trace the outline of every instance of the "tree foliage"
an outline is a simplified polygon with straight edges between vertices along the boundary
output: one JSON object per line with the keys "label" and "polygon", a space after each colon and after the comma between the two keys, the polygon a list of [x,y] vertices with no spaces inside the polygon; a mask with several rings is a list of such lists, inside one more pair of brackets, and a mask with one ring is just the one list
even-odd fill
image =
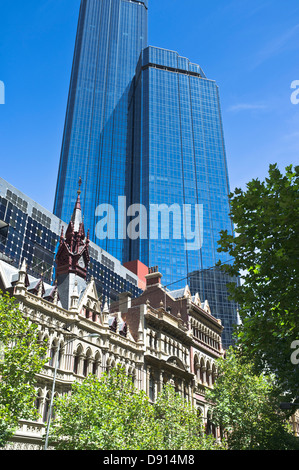
{"label": "tree foliage", "polygon": [[23,316],[15,299],[6,294],[0,293],[0,344],[1,348],[0,369],[0,447],[4,446],[9,438],[13,435],[20,419],[37,419],[37,413],[34,403],[36,396],[34,385],[36,381],[36,376],[42,369],[47,359],[45,358],[46,350],[46,344],[41,345],[38,338],[36,325],[30,323],[30,321]]}
{"label": "tree foliage", "polygon": [[230,196],[232,220],[235,226],[236,234],[234,238],[225,231],[221,232],[218,252],[228,252],[234,260],[233,265],[221,267],[232,276],[241,276],[241,286],[231,285],[231,296],[239,305],[242,324],[237,330],[237,341],[243,352],[249,359],[253,358],[257,371],[267,370],[275,373],[283,390],[289,393],[290,398],[295,398],[299,388],[299,368],[291,360],[293,342],[299,339],[299,303],[298,299],[299,285],[299,167],[288,166],[283,175],[276,165],[270,165],[268,177],[262,182],[257,179],[248,182],[246,191],[237,188]]}
{"label": "tree foliage", "polygon": [[252,363],[244,362],[232,348],[229,348],[226,358],[218,359],[218,377],[213,390],[209,391],[205,397],[215,404],[212,409],[212,419],[215,424],[221,427],[230,450],[299,450],[299,442],[293,435],[288,422],[289,415],[281,411],[279,405],[280,401],[277,393],[275,377],[271,375],[262,374],[256,375]]}
{"label": "tree foliage", "polygon": [[[144,393],[136,393],[135,388],[131,380],[119,371],[112,370],[110,374],[103,374],[101,381],[92,375],[86,378],[82,383],[74,382],[71,395],[64,395],[55,400],[55,418],[52,424],[50,440],[56,443],[55,448],[62,450],[95,450],[99,449],[112,450],[134,449],[139,450],[141,445],[144,449],[149,449],[155,432],[151,425],[152,410]],[[140,443],[136,438],[140,432],[144,438]]]}
{"label": "tree foliage", "polygon": [[213,450],[220,449],[221,445],[216,443],[214,438],[205,434],[204,426],[202,421],[195,411],[192,405],[175,392],[174,388],[171,384],[167,384],[164,388],[158,395],[156,403],[153,405],[156,424],[158,425],[160,442],[158,450],[178,450],[182,449],[187,450]]}
{"label": "tree foliage", "polygon": [[159,398],[156,406],[151,404],[145,392],[138,390],[120,367],[103,374],[100,379],[92,375],[88,377],[81,383],[74,383],[71,394],[62,396],[55,400],[55,418],[52,425],[50,436],[50,442],[57,450],[154,450],[212,448],[214,442],[201,433],[197,435],[200,430],[196,413],[179,397],[175,394],[172,388],[167,387]]}

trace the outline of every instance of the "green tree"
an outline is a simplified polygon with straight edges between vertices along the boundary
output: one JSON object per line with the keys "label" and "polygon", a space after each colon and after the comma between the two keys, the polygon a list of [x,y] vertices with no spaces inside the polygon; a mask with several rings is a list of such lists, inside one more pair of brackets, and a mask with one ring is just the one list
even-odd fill
{"label": "green tree", "polygon": [[220,449],[221,445],[216,443],[215,439],[211,436],[206,436],[203,423],[190,403],[183,399],[180,395],[176,393],[174,388],[171,384],[167,384],[162,391],[158,395],[156,403],[154,405],[155,420],[159,428],[159,449],[166,450],[213,450]]}
{"label": "green tree", "polygon": [[222,232],[218,251],[229,253],[235,262],[230,266],[226,265],[221,268],[233,276],[241,275],[241,286],[231,285],[231,296],[239,305],[242,324],[237,331],[237,342],[246,358],[253,358],[257,372],[267,370],[275,373],[283,390],[289,394],[289,399],[297,397],[299,386],[299,367],[291,361],[293,342],[299,339],[299,302],[298,298],[299,284],[299,167],[288,166],[283,175],[276,165],[270,165],[268,177],[262,182],[256,179],[249,182],[245,191],[237,188],[230,196],[232,220],[235,226],[236,236],[229,236],[226,230]]}
{"label": "green tree", "polygon": [[[100,379],[91,375],[81,383],[74,383],[71,394],[61,396],[55,400],[55,416],[50,433],[50,444],[59,450],[154,450],[212,448],[213,440],[202,435],[196,414],[174,393],[172,388],[167,388],[159,397],[156,405],[151,404],[146,394],[135,387],[130,379],[120,367],[103,374]],[[200,433],[199,437],[195,436]]]}
{"label": "green tree", "polygon": [[20,310],[16,300],[8,295],[0,293],[0,342],[1,348],[0,371],[0,447],[4,447],[8,440],[14,433],[18,425],[19,419],[37,419],[37,413],[34,403],[36,396],[35,388],[36,376],[42,369],[47,359],[45,358],[46,350],[46,344],[41,345],[38,338],[37,330],[37,326],[30,323],[29,319],[25,318]]}
{"label": "green tree", "polygon": [[104,373],[100,379],[92,375],[88,377],[81,383],[77,382],[73,384],[71,395],[63,395],[55,400],[55,415],[50,434],[50,443],[54,444],[56,449],[61,450],[143,450],[150,449],[153,444],[156,435],[156,431],[153,421],[153,410],[145,394],[137,391],[131,379],[125,375],[123,370],[119,368],[111,370],[110,374]]}
{"label": "green tree", "polygon": [[239,357],[239,353],[230,348],[227,352],[226,358],[219,359],[217,364],[219,375],[213,389],[207,392],[206,398],[213,403],[212,418],[214,424],[220,426],[227,442],[228,450],[284,450],[299,449],[298,439],[293,436],[288,421],[289,416],[280,410],[276,387],[275,377],[264,374],[255,375],[252,363],[245,362]]}

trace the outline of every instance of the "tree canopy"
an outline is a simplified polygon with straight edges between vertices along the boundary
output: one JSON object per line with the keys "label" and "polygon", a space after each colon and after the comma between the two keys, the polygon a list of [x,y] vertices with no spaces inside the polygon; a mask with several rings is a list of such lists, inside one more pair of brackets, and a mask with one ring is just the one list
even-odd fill
{"label": "tree canopy", "polygon": [[71,394],[62,396],[55,400],[55,415],[50,434],[50,444],[59,450],[141,450],[210,449],[217,446],[212,438],[204,435],[203,430],[199,423],[196,412],[179,396],[175,393],[171,385],[167,385],[164,390],[159,396],[156,404],[151,404],[145,392],[137,389],[123,369],[117,368],[103,374],[100,379],[92,375],[86,378],[82,383],[78,382],[74,383]]}
{"label": "tree canopy", "polygon": [[299,367],[291,360],[294,342],[299,340],[299,303],[298,299],[299,283],[299,167],[288,166],[283,174],[276,165],[270,165],[268,177],[263,181],[255,179],[248,183],[246,190],[236,189],[230,196],[232,220],[237,234],[230,236],[227,231],[222,231],[218,251],[229,253],[234,260],[233,265],[227,265],[220,267],[231,275],[241,277],[241,286],[231,285],[231,298],[238,303],[241,325],[237,330],[237,342],[243,353],[249,360],[253,359],[257,371],[267,370],[274,373],[282,389],[289,395],[289,399],[296,398],[299,388]]}
{"label": "tree canopy", "polygon": [[4,447],[8,440],[14,433],[20,419],[37,419],[37,411],[34,404],[36,396],[35,388],[36,376],[42,369],[47,359],[45,358],[46,350],[46,344],[41,344],[38,338],[37,327],[24,317],[15,299],[6,294],[0,293],[0,343],[1,347],[0,368],[0,447]]}
{"label": "tree canopy", "polygon": [[274,375],[268,375],[263,373],[255,374],[253,364],[249,362],[244,362],[235,350],[230,347],[225,358],[221,358],[217,362],[218,371],[219,375],[213,389],[209,391],[205,397],[213,402],[212,413],[212,422],[221,428],[229,450],[299,450],[299,440],[293,436],[291,428],[288,423],[289,414],[280,410],[280,398],[276,388],[276,380]]}

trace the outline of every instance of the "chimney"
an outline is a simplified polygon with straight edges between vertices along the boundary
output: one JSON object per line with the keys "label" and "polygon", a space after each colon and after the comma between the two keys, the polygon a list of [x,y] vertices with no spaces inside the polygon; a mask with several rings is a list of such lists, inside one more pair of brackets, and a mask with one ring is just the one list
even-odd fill
{"label": "chimney", "polygon": [[157,286],[161,287],[161,281],[162,275],[159,271],[158,266],[153,267],[149,268],[149,275],[148,273],[145,277],[146,281],[146,289],[150,288],[151,287],[157,287]]}
{"label": "chimney", "polygon": [[122,313],[126,313],[131,307],[131,301],[132,297],[131,293],[127,292],[124,292],[119,294],[119,311]]}

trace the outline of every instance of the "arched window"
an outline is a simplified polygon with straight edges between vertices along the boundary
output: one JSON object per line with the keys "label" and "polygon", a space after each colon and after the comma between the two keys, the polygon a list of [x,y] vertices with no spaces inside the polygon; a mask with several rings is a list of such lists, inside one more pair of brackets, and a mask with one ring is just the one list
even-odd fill
{"label": "arched window", "polygon": [[84,359],[83,364],[83,374],[86,378],[89,372],[89,365],[91,361],[91,352],[92,351],[88,350]]}
{"label": "arched window", "polygon": [[212,416],[210,411],[209,410],[207,416],[207,420],[206,431],[207,435],[213,435],[214,438],[216,438],[216,427],[213,423],[212,420]]}
{"label": "arched window", "polygon": [[88,358],[85,358],[83,362],[83,374],[86,378],[88,374],[88,368],[89,362]]}
{"label": "arched window", "polygon": [[149,380],[149,397],[152,402],[156,401],[155,400],[155,383],[154,378],[152,374],[153,373],[150,373]]}
{"label": "arched window", "polygon": [[131,367],[129,370],[129,375],[131,378],[131,380],[134,386],[136,378],[136,373],[134,369]]}
{"label": "arched window", "polygon": [[206,382],[209,387],[212,384],[211,371],[212,373],[211,369],[210,362],[207,362],[206,371]]}
{"label": "arched window", "polygon": [[49,411],[50,406],[50,402],[51,398],[50,392],[48,392],[45,398],[43,414],[43,422],[47,424]]}
{"label": "arched window", "polygon": [[204,384],[206,380],[206,376],[205,372],[206,370],[204,361],[202,358],[200,365],[200,381],[203,385]]}
{"label": "arched window", "polygon": [[76,374],[78,374],[79,362],[79,357],[77,354],[74,358],[74,365],[73,372]]}
{"label": "arched window", "polygon": [[42,407],[42,392],[39,388],[38,393],[38,394],[35,401],[35,407],[38,413],[40,414]]}
{"label": "arched window", "polygon": [[48,356],[50,356],[49,365],[53,367],[55,366],[55,359],[57,347],[55,340],[54,342],[53,340],[50,351],[50,355]]}
{"label": "arched window", "polygon": [[74,359],[74,363],[73,372],[78,375],[81,371],[80,372],[80,368],[82,353],[82,345],[78,346],[76,353],[75,351]]}
{"label": "arched window", "polygon": [[198,358],[196,355],[194,358],[194,373],[198,381],[200,380],[200,367],[199,363]]}
{"label": "arched window", "polygon": [[99,352],[97,352],[95,356],[95,359],[93,363],[92,370],[92,374],[96,376],[98,375],[99,367],[99,366],[101,362],[101,357]]}

